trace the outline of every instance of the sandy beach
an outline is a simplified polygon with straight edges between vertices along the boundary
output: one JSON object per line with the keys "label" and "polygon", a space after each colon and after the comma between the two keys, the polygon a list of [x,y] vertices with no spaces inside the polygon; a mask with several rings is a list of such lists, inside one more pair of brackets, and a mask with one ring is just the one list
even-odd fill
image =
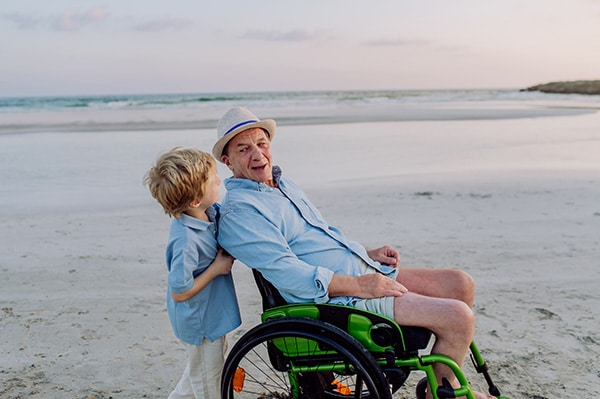
{"label": "sandy beach", "polygon": [[[388,244],[400,249],[403,265],[463,268],[476,278],[477,342],[502,393],[514,399],[593,398],[600,396],[600,293],[597,288],[600,278],[600,112],[544,110],[536,114],[516,113],[503,109],[485,118],[463,110],[450,117],[437,113],[398,120],[358,116],[350,123],[320,119],[309,124],[281,122],[273,146],[274,162],[307,191],[330,224],[340,227],[347,236],[368,246]],[[147,129],[43,132],[43,128],[30,127],[17,134],[0,134],[0,371],[0,398],[166,398],[178,380],[186,362],[184,350],[171,331],[164,303],[165,282],[164,247],[170,222],[142,185],[142,176],[158,154],[175,146],[193,146],[209,151],[216,135],[213,128],[192,129],[183,125],[176,129]],[[230,345],[259,321],[260,300],[246,265],[235,263],[234,274],[244,324],[228,336]],[[413,375],[395,397],[412,399],[414,385],[422,375]],[[481,378],[471,374],[474,387],[484,387]],[[219,176],[230,176],[222,167]],[[257,112],[262,117],[275,116]]]}

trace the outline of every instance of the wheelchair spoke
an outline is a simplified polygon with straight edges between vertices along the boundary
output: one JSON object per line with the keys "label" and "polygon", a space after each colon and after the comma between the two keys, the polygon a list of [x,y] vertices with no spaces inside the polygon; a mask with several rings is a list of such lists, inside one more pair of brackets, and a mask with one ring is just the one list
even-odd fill
{"label": "wheelchair spoke", "polygon": [[268,356],[267,343],[263,342],[250,350],[238,365],[245,370],[245,378],[243,386],[243,390],[235,394],[235,398],[244,398],[253,399],[262,398],[285,399],[289,398],[290,387],[286,373],[275,370],[268,365],[270,364]]}
{"label": "wheelchair spoke", "polygon": [[357,375],[355,386],[355,398],[360,399],[358,398],[362,398],[362,380],[359,375],[358,377]]}
{"label": "wheelchair spoke", "polygon": [[[260,353],[257,348],[253,348],[252,353],[256,358],[256,360],[252,360],[252,356],[248,358],[248,362],[253,366],[252,370],[257,370],[262,376],[272,383],[263,382],[264,386],[280,387],[286,385],[286,380],[283,375],[283,373],[267,373],[272,370],[265,368],[264,365],[268,364],[268,357],[265,356],[266,352],[266,348],[263,348],[263,353]],[[254,382],[258,383],[259,379],[252,376]],[[246,375],[248,376],[248,372]]]}

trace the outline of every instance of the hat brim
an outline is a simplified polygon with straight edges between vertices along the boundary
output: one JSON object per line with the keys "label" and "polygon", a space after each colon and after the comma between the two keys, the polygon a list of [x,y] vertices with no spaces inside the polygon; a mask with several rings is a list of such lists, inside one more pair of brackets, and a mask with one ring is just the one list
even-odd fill
{"label": "hat brim", "polygon": [[223,154],[223,150],[230,140],[231,140],[238,134],[249,129],[256,128],[260,128],[266,131],[268,134],[269,141],[272,141],[275,134],[276,122],[271,119],[266,119],[260,121],[245,125],[238,128],[230,132],[224,136],[219,139],[214,145],[212,151],[213,155],[218,161],[222,162],[221,157]]}

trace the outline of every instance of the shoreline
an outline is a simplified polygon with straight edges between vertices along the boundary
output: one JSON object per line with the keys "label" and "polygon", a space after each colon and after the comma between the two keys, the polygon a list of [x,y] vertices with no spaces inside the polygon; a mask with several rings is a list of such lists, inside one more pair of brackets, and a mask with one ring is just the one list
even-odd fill
{"label": "shoreline", "polygon": [[[277,120],[279,126],[309,126],[348,123],[387,122],[442,121],[495,120],[566,116],[577,116],[599,111],[600,107],[592,104],[577,103],[505,102],[462,103],[396,104],[392,105],[374,104],[364,104],[360,106],[349,106],[297,107],[293,109],[253,106],[253,112],[263,118],[272,118]],[[202,129],[214,129],[220,116],[224,109],[170,109],[82,111],[54,111],[0,113],[0,135],[8,135],[38,133],[72,133],[154,131]]]}

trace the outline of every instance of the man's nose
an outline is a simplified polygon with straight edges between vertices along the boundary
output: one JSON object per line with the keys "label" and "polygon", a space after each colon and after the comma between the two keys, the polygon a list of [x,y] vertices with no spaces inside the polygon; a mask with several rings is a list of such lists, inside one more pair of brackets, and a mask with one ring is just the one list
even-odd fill
{"label": "man's nose", "polygon": [[254,160],[258,160],[262,159],[263,155],[263,154],[259,147],[257,146],[253,146],[251,150],[252,159]]}

